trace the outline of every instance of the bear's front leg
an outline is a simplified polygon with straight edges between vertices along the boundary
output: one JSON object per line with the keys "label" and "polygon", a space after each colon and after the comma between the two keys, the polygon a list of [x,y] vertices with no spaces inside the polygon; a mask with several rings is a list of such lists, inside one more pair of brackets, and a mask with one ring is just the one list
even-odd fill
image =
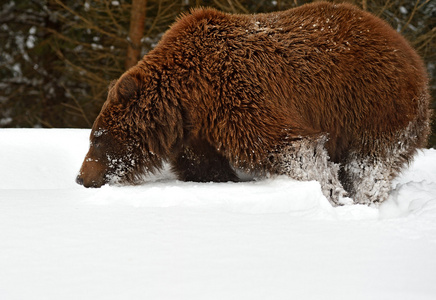
{"label": "bear's front leg", "polygon": [[188,144],[181,148],[181,150],[170,160],[173,172],[177,175],[179,180],[185,181],[204,182],[219,182],[238,181],[238,177],[227,159],[222,155],[211,145],[206,141],[202,139],[191,139]]}

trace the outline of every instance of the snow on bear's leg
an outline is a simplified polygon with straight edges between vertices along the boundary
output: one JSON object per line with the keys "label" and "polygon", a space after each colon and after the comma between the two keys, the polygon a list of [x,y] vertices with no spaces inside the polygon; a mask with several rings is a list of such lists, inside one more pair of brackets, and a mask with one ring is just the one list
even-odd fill
{"label": "snow on bear's leg", "polygon": [[384,201],[388,198],[391,187],[391,169],[388,160],[374,157],[360,157],[357,155],[352,155],[352,157],[347,164],[344,165],[341,171],[341,179],[344,185],[345,189],[349,192],[349,196],[354,200],[354,203],[367,205],[380,203]]}
{"label": "snow on bear's leg", "polygon": [[423,94],[419,101],[418,113],[417,117],[408,124],[408,126],[381,139],[367,138],[363,143],[372,145],[370,154],[363,155],[361,150],[351,153],[342,165],[339,173],[339,177],[345,189],[349,192],[349,196],[354,199],[354,203],[365,204],[378,204],[388,199],[391,188],[391,182],[401,171],[401,170],[410,163],[413,159],[418,147],[424,147],[429,130],[428,113],[426,109],[428,94]]}
{"label": "snow on bear's leg", "polygon": [[347,195],[338,177],[339,165],[329,160],[329,156],[325,147],[326,137],[321,137],[304,137],[290,141],[285,146],[281,146],[269,154],[268,159],[269,169],[272,174],[282,175],[286,175],[296,180],[306,181],[315,180],[320,183],[323,193],[333,206],[342,205],[341,200]]}

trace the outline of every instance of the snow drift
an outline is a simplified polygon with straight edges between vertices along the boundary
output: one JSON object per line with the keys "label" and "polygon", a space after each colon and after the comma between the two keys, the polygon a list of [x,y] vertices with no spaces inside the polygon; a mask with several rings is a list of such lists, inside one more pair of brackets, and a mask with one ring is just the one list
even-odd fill
{"label": "snow drift", "polygon": [[67,130],[7,129],[0,131],[0,284],[0,299],[293,299],[436,299],[436,150],[422,150],[412,165],[395,182],[390,198],[379,208],[354,205],[333,208],[323,195],[318,182],[297,182],[285,177],[238,183],[194,183],[180,182],[167,170],[149,178],[143,185],[124,187],[106,186],[100,189],[86,189],[73,182],[88,147],[89,130]]}

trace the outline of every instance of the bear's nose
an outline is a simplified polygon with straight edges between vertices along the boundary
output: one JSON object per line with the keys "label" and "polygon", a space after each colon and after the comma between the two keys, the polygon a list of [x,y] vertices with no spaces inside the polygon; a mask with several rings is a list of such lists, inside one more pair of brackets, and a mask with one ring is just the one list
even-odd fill
{"label": "bear's nose", "polygon": [[79,174],[76,178],[76,183],[80,185],[83,185],[83,179]]}

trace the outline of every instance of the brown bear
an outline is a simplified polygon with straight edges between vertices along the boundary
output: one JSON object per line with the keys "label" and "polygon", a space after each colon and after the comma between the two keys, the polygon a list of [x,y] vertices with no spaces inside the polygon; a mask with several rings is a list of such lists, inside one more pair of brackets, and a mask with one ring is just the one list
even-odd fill
{"label": "brown bear", "polygon": [[358,203],[370,204],[386,201],[391,187],[391,181],[412,158],[418,148],[424,146],[429,132],[429,105],[428,78],[422,61],[405,39],[382,20],[351,5],[318,2],[285,11],[254,15],[233,15],[210,9],[197,9],[179,19],[165,34],[157,46],[109,87],[108,97],[92,128],[89,149],[76,181],[86,187],[98,187],[111,182],[136,183],[143,175],[161,168],[163,160],[169,162],[180,180],[206,182],[238,181],[235,168],[262,175],[284,174],[296,180],[316,180],[320,182],[323,192],[332,204],[338,205],[345,194]]}

